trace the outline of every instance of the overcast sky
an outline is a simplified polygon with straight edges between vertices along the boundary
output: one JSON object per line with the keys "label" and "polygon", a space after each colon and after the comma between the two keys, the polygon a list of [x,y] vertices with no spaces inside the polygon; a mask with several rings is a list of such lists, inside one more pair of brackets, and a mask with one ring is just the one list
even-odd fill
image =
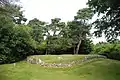
{"label": "overcast sky", "polygon": [[[87,0],[20,0],[21,2],[22,7],[23,5],[23,10],[25,10],[24,15],[25,13],[25,17],[29,20],[34,19],[32,18],[37,18],[41,20],[42,21],[50,22],[51,19],[56,18],[61,18],[63,22],[64,20],[65,22],[73,20],[74,17],[79,9],[81,9],[87,7],[86,4]],[[100,38],[98,39],[93,39],[94,43],[96,43],[100,41],[104,41],[104,38]],[[94,18],[95,20],[95,17]]]}
{"label": "overcast sky", "polygon": [[83,8],[87,6],[86,5],[87,0],[21,0],[23,8],[25,11],[25,15],[28,19],[32,19],[35,18],[35,17],[40,19],[41,20],[46,21],[50,21],[50,19],[57,17],[62,19],[64,21],[72,20],[78,10]]}

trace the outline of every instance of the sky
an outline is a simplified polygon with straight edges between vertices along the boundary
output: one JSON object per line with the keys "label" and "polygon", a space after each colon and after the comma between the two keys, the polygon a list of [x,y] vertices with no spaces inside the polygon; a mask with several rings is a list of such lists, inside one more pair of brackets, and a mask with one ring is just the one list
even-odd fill
{"label": "sky", "polygon": [[[33,18],[37,18],[42,21],[50,22],[51,19],[56,18],[61,18],[63,22],[64,20],[65,22],[73,20],[74,17],[79,9],[81,9],[87,7],[86,2],[87,4],[87,0],[20,0],[21,2],[21,4],[23,8],[25,17],[29,20],[32,20]],[[103,37],[101,38],[97,38],[99,39],[94,38],[92,39],[94,43],[98,43],[100,41],[105,41],[105,38]],[[96,17],[93,18],[93,19],[94,20]]]}
{"label": "sky", "polygon": [[25,16],[30,20],[36,17],[37,18],[41,19],[39,20],[48,21],[48,22],[53,18],[60,18],[64,21],[73,20],[73,19],[76,14],[76,13],[78,10],[83,8],[87,6],[86,5],[87,0],[21,0],[22,6],[23,6],[23,10],[25,10]]}

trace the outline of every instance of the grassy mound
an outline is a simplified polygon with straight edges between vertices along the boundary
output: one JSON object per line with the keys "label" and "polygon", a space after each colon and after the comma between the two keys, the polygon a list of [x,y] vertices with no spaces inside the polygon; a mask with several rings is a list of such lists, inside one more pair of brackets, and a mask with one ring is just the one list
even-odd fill
{"label": "grassy mound", "polygon": [[38,60],[39,59],[40,59],[46,63],[67,63],[74,60],[79,60],[84,58],[86,56],[84,55],[34,55],[36,56],[31,56],[28,58],[33,58]]}
{"label": "grassy mound", "polygon": [[[88,62],[81,65],[76,66],[69,68],[45,68],[40,66],[36,64],[32,64],[25,62],[27,61],[22,61],[15,64],[16,65],[12,64],[8,64],[0,65],[0,80],[119,80],[120,78],[120,69],[119,71],[120,65],[120,61],[105,59],[98,59],[91,62]],[[50,62],[54,60],[49,61],[47,57],[47,59],[46,61]],[[52,57],[51,59],[53,59]]]}

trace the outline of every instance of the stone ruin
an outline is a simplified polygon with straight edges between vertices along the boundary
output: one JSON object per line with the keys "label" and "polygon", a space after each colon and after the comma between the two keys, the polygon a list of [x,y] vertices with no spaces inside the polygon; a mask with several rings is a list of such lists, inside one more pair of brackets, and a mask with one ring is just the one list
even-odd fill
{"label": "stone ruin", "polygon": [[71,61],[67,63],[46,63],[40,59],[30,58],[31,57],[27,58],[27,62],[31,63],[32,64],[40,64],[40,66],[49,67],[54,67],[58,68],[61,67],[59,68],[66,67],[70,67],[74,65],[78,65],[84,62],[86,62],[94,59],[103,58],[103,59],[106,58],[107,58],[107,57],[99,55],[88,55],[90,56],[86,56],[83,58],[84,59]]}

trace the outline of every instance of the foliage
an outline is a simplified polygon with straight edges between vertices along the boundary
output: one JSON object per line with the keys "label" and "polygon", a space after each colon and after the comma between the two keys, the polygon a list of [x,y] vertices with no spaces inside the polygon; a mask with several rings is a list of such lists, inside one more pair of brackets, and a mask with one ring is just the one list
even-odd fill
{"label": "foliage", "polygon": [[[18,60],[23,59],[27,56],[34,54],[63,54],[67,52],[72,51],[71,53],[72,55],[75,47],[78,52],[77,53],[81,50],[82,55],[83,53],[88,54],[91,50],[91,43],[88,39],[89,31],[91,26],[88,24],[88,20],[92,17],[92,12],[90,8],[86,8],[79,10],[74,20],[67,23],[67,25],[64,21],[63,23],[60,18],[55,18],[50,20],[52,21],[49,23],[42,21],[38,20],[40,19],[35,18],[29,21],[29,22],[26,26],[25,23],[27,20],[24,16],[20,6],[16,5],[11,3],[12,4],[5,4],[1,6],[0,7],[0,49],[0,63],[6,63],[18,61]],[[79,49],[78,47],[79,45]]]}
{"label": "foliage", "polygon": [[0,24],[0,56],[2,56],[0,62],[3,63],[13,62],[20,59],[21,58],[23,58],[28,55],[32,53],[31,49],[32,50],[34,48],[36,48],[35,42],[32,38],[30,34],[32,29],[32,28],[29,27],[24,25],[14,25],[13,20],[12,22],[11,18],[4,16],[0,16],[0,21],[1,19]]}
{"label": "foliage", "polygon": [[120,25],[119,20],[120,22],[120,17],[119,19],[120,13],[120,4],[119,0],[88,0],[88,3],[91,8],[94,9],[96,15],[98,12],[98,16],[102,16],[102,18],[98,19],[94,22],[94,26],[96,27],[93,27],[97,30],[93,33],[95,33],[95,36],[100,37],[102,36],[102,33],[104,33],[107,40],[108,41],[114,41],[119,35],[120,37],[120,27],[119,27]]}
{"label": "foliage", "polygon": [[40,45],[41,43],[44,39],[44,28],[46,23],[42,21],[37,20],[39,19],[34,18],[34,19],[29,21],[28,26],[31,26],[33,29],[33,34],[32,35],[34,40],[38,42]]}
{"label": "foliage", "polygon": [[[88,8],[86,8],[82,10],[79,10],[76,17],[74,21],[70,22],[67,23],[69,24],[65,24],[65,22],[61,22],[61,20],[62,19],[58,18],[51,19],[51,23],[44,22],[39,20],[36,18],[33,19],[29,21],[29,23],[27,25],[32,27],[33,28],[33,32],[32,36],[34,40],[38,42],[37,46],[38,45],[39,45],[39,49],[37,49],[37,52],[42,52],[46,51],[46,54],[60,54],[62,50],[63,53],[61,54],[64,54],[64,51],[73,47],[77,47],[76,46],[77,43],[78,45],[79,39],[80,36],[85,39],[88,36],[85,34],[89,34],[90,27],[88,23],[87,25],[87,20],[92,17],[92,13],[91,13],[92,11]],[[85,53],[87,51],[88,54],[90,49],[90,48],[82,53]],[[86,45],[88,44],[89,46],[89,43],[85,44],[83,42],[82,46]],[[80,33],[82,32],[86,33],[84,34]],[[85,15],[86,12],[86,17]],[[83,14],[84,12],[84,16]],[[81,17],[81,21],[80,19]]]}
{"label": "foliage", "polygon": [[92,53],[94,54],[98,54],[106,56],[111,59],[113,59],[120,60],[120,42],[115,42],[117,43],[103,43],[94,45],[94,47]]}
{"label": "foliage", "polygon": [[33,53],[33,51],[32,50],[36,48],[35,42],[36,43],[32,38],[31,36],[32,28],[29,27],[24,25],[20,25],[23,20],[24,22],[24,18],[20,17],[19,14],[22,15],[22,12],[20,11],[20,7],[16,5],[10,4],[6,4],[1,7],[3,9],[1,10],[0,11],[0,63],[5,63],[14,62],[24,58],[28,55]]}
{"label": "foliage", "polygon": [[93,44],[91,40],[89,39],[84,40],[81,44],[79,54],[90,54],[93,49]]}
{"label": "foliage", "polygon": [[0,0],[0,4],[7,4],[13,2],[20,1],[18,0]]}
{"label": "foliage", "polygon": [[[22,24],[26,22],[28,20],[24,17],[23,12],[21,9],[21,6],[19,6],[15,4],[3,4],[5,5],[1,5],[0,8],[0,15],[4,15],[10,17],[12,20],[13,18],[14,23],[17,24]],[[3,1],[5,0],[1,0]]]}
{"label": "foliage", "polygon": [[53,18],[55,19],[51,19],[51,23],[47,25],[46,25],[45,29],[46,39],[47,43],[46,44],[46,54],[55,52],[57,50],[63,50],[68,48],[71,47],[70,40],[70,39],[67,35],[67,30],[68,30],[66,25],[65,22],[61,22],[60,20],[62,19],[59,18]]}
{"label": "foliage", "polygon": [[80,53],[79,52],[79,49],[82,42],[82,41],[86,40],[89,35],[90,37],[90,32],[91,26],[88,20],[90,20],[91,19],[93,15],[93,11],[89,8],[84,8],[82,9],[81,9],[78,11],[76,16],[75,16],[73,21],[69,22],[68,21],[68,26],[70,30],[69,35],[70,33],[70,38],[72,38],[72,43],[74,47],[75,48],[77,49],[73,52],[76,54]]}

